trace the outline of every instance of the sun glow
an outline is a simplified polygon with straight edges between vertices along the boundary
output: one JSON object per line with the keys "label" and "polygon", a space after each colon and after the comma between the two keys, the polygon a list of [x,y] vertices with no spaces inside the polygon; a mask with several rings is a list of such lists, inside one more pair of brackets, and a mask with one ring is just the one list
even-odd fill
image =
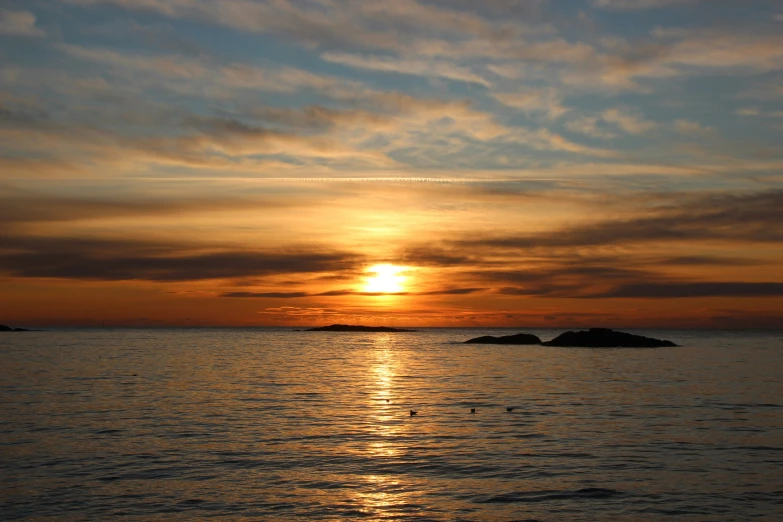
{"label": "sun glow", "polygon": [[380,264],[369,267],[366,271],[375,275],[367,278],[364,287],[364,292],[377,293],[399,293],[404,291],[403,283],[409,278],[399,274],[405,270],[405,267],[388,264]]}

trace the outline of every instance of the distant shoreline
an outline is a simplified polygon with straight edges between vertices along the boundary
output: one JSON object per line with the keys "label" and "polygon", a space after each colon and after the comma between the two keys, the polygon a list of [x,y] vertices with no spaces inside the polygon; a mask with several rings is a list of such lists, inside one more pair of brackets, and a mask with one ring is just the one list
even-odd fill
{"label": "distant shoreline", "polygon": [[[39,326],[35,325],[24,329],[24,331],[36,332],[56,330],[98,330],[141,329],[152,330],[177,329],[184,330],[207,329],[271,329],[293,331],[301,331],[318,327],[314,325],[175,325],[75,325],[47,324]],[[557,330],[573,330],[589,328],[586,326],[450,326],[402,326],[393,328],[402,329],[410,329],[410,331],[420,331],[437,329],[444,330],[512,330],[521,331],[544,330],[548,331]],[[783,328],[776,328],[766,327],[762,328],[704,327],[640,326],[611,326],[611,329],[638,330],[677,331],[715,331],[738,332],[783,332]]]}
{"label": "distant shoreline", "polygon": [[415,332],[415,330],[404,329],[384,326],[347,325],[343,324],[331,324],[333,325],[311,328],[303,331],[316,332],[316,331],[335,332],[370,332],[393,333]]}

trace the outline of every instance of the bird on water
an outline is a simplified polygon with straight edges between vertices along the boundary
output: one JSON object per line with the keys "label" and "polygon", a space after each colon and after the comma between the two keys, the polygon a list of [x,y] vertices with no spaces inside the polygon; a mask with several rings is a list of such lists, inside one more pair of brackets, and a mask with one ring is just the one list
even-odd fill
{"label": "bird on water", "polygon": [[411,417],[416,415],[418,412],[419,411],[410,410],[410,415]]}
{"label": "bird on water", "polygon": [[476,408],[471,408],[470,412],[473,414],[477,413],[476,412]]}
{"label": "bird on water", "polygon": [[511,412],[516,408],[514,407],[507,407],[506,410],[507,412]]}

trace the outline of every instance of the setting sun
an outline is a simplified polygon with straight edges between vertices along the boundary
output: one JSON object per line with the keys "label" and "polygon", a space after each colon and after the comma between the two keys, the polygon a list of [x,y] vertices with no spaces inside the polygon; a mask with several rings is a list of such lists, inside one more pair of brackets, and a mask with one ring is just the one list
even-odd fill
{"label": "setting sun", "polygon": [[367,278],[364,287],[364,291],[374,293],[399,293],[404,291],[403,284],[408,278],[399,274],[405,270],[405,267],[388,264],[380,264],[367,268],[368,273],[376,274]]}

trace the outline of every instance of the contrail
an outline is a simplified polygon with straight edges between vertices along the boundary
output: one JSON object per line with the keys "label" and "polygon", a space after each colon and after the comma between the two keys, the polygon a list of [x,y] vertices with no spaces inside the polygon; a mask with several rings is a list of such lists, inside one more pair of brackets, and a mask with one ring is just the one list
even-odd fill
{"label": "contrail", "polygon": [[[331,183],[350,182],[403,183],[451,183],[455,184],[504,183],[539,181],[563,181],[570,178],[554,177],[508,178],[455,178],[413,177],[304,177],[300,178],[276,177],[227,177],[219,176],[197,177],[150,177],[128,176],[117,176],[108,178],[79,177],[59,178],[63,180],[76,181],[165,181],[176,182],[185,181],[189,182],[200,181],[233,181],[291,183]],[[32,178],[6,178],[11,179],[28,180]]]}

